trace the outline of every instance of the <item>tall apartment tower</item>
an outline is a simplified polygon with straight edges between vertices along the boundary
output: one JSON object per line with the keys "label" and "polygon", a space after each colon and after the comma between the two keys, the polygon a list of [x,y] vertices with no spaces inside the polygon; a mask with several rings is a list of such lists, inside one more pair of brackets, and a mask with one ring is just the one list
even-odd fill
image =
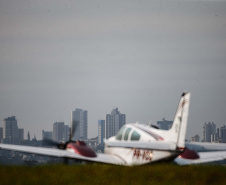
{"label": "tall apartment tower", "polygon": [[70,136],[70,127],[67,125],[65,125],[64,128],[63,141],[68,141]]}
{"label": "tall apartment tower", "polygon": [[107,114],[106,117],[106,139],[107,139],[112,136],[115,136],[119,130],[124,124],[125,126],[126,120],[126,116],[125,114],[121,114],[118,110],[118,108],[112,110],[111,114]]}
{"label": "tall apartment tower", "polygon": [[204,123],[203,128],[203,141],[206,142],[211,142],[211,135],[216,133],[216,125],[212,122],[213,123],[209,122],[208,123]]}
{"label": "tall apartment tower", "polygon": [[226,143],[226,126],[225,125],[222,127],[220,127],[219,132],[219,138],[222,140],[220,141]]}
{"label": "tall apartment tower", "polygon": [[61,141],[63,141],[64,131],[65,127],[64,122],[55,122],[53,125],[53,130],[52,139],[55,141],[63,142]]}
{"label": "tall apartment tower", "polygon": [[3,136],[3,129],[4,128],[0,127],[0,142],[2,142]]}
{"label": "tall apartment tower", "polygon": [[105,120],[98,120],[98,142],[99,144],[103,144],[104,143],[103,139],[104,141],[105,135]]}
{"label": "tall apartment tower", "polygon": [[3,143],[16,144],[20,143],[19,142],[19,133],[17,123],[16,117],[14,116],[10,117],[9,117],[5,119],[4,118],[3,125]]}
{"label": "tall apartment tower", "polygon": [[[88,127],[88,114],[87,110],[77,109],[79,108],[75,109],[75,111],[72,111],[71,114],[71,124],[72,122],[71,130],[73,131],[75,129],[75,132],[73,137],[72,140],[85,140],[87,139]],[[76,128],[74,128],[75,126]]]}
{"label": "tall apartment tower", "polygon": [[24,140],[24,129],[19,128],[18,130],[19,134],[19,139],[20,141]]}

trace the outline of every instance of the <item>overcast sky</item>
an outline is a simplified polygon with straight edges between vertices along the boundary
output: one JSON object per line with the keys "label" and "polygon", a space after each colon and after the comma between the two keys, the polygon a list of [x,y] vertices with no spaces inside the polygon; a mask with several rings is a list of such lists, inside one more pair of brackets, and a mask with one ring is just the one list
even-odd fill
{"label": "overcast sky", "polygon": [[97,125],[99,119],[105,119],[105,115],[118,106],[120,112],[126,115],[127,123],[135,122],[150,123],[155,124],[164,117],[168,120],[173,120],[181,93],[185,90],[191,92],[190,113],[188,123],[187,138],[198,134],[202,137],[202,125],[207,121],[213,121],[219,127],[226,123],[226,1],[153,1],[147,0],[133,1],[109,0],[89,1],[60,1],[0,0],[0,120],[2,125],[4,118],[14,115],[18,121],[18,126],[25,129],[25,139],[29,130],[32,138],[34,134],[41,140],[41,130],[52,131],[53,122],[62,121],[70,125],[70,113],[76,108],[88,110],[88,138],[97,136]]}

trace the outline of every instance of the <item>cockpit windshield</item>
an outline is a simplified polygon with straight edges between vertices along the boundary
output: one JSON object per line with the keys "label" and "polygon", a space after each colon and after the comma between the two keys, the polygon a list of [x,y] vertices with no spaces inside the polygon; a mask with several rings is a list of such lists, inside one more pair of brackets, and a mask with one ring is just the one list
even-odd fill
{"label": "cockpit windshield", "polygon": [[139,134],[135,131],[134,131],[131,136],[131,140],[133,140],[138,141],[140,138],[140,134]]}
{"label": "cockpit windshield", "polygon": [[122,139],[122,135],[125,128],[125,126],[123,126],[119,131],[116,136],[117,141],[118,140],[121,140]]}
{"label": "cockpit windshield", "polygon": [[127,128],[127,130],[125,132],[124,136],[124,140],[128,140],[128,137],[131,130],[131,128]]}

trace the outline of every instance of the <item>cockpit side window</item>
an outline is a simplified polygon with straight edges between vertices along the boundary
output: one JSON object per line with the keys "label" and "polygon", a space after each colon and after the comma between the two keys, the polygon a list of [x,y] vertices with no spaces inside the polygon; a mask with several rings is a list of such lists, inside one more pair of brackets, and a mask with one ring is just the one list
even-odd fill
{"label": "cockpit side window", "polygon": [[140,138],[140,134],[139,134],[135,131],[134,131],[131,136],[131,140],[139,140]]}
{"label": "cockpit side window", "polygon": [[128,140],[128,136],[131,130],[131,128],[127,128],[127,129],[124,135],[124,140]]}
{"label": "cockpit side window", "polygon": [[116,136],[117,141],[118,140],[121,140],[122,139],[122,135],[125,128],[125,126],[123,126],[119,131]]}

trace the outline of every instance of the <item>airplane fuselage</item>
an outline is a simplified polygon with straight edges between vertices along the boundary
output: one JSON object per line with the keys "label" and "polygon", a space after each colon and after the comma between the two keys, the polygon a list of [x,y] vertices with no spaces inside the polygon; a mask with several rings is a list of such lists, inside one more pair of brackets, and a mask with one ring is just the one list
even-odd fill
{"label": "airplane fuselage", "polygon": [[[178,156],[181,152],[180,150],[174,150],[176,149],[171,150],[161,149],[161,148],[157,150],[153,149],[145,149],[145,145],[142,149],[142,146],[135,147],[125,146],[131,142],[136,143],[139,145],[140,142],[150,142],[148,143],[155,142],[160,143],[165,142],[164,134],[164,131],[153,128],[149,126],[136,123],[137,124],[127,124],[122,128],[121,129],[117,135],[109,138],[105,143],[105,153],[107,154],[116,156],[122,160],[126,165],[130,165],[145,164],[159,161],[164,160],[169,160],[173,159]],[[122,144],[122,146],[119,145]]]}

